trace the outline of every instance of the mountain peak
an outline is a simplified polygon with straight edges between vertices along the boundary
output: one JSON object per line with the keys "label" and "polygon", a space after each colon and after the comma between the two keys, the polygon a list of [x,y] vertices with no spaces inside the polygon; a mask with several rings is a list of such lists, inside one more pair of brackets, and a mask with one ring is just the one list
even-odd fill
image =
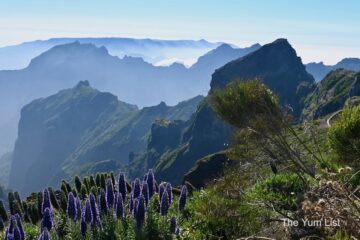
{"label": "mountain peak", "polygon": [[278,39],[275,41],[265,45],[257,50],[243,57],[233,61],[218,69],[217,69],[213,75],[211,83],[211,89],[222,88],[232,81],[239,79],[243,80],[259,78],[280,97],[280,101],[284,104],[290,104],[293,108],[300,109],[299,102],[301,96],[308,90],[304,89],[298,89],[299,86],[310,86],[314,81],[313,77],[307,73],[300,57],[298,57],[295,51],[286,39]]}
{"label": "mountain peak", "polygon": [[290,45],[290,44],[286,38],[281,38],[277,39],[271,43],[269,44],[280,44],[278,43],[286,44]]}
{"label": "mountain peak", "polygon": [[28,68],[35,68],[56,67],[60,65],[67,64],[73,62],[84,61],[84,59],[111,59],[116,58],[108,54],[106,47],[97,47],[93,44],[89,43],[80,43],[79,41],[75,41],[67,44],[58,45],[48,50],[31,60],[30,64],[29,64]]}
{"label": "mountain peak", "polygon": [[82,80],[81,82],[80,80],[76,86],[76,88],[86,87],[90,87],[90,84],[88,80]]}

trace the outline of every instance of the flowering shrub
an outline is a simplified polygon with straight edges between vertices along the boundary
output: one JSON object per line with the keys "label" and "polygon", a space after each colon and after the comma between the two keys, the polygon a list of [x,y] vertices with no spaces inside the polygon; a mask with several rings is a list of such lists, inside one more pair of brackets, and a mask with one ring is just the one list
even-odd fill
{"label": "flowering shrub", "polygon": [[[22,210],[23,216],[29,216],[24,229],[21,214],[11,215],[8,220],[1,217],[0,221],[4,229],[3,235],[6,240],[45,239],[146,239],[173,239],[181,234],[180,227],[185,218],[183,214],[187,200],[188,194],[186,186],[182,187],[179,199],[174,195],[171,184],[163,182],[157,186],[153,172],[151,170],[144,176],[143,181],[135,179],[129,188],[124,175],[121,173],[117,179],[106,176],[96,177],[98,183],[90,180],[83,183],[76,177],[76,187],[72,189],[69,184],[63,181],[62,189],[52,196],[49,189],[44,189],[40,195],[34,194],[28,198],[25,205],[30,207]],[[54,200],[59,205],[66,205],[56,209],[53,204]],[[71,191],[64,195],[64,189]],[[38,207],[37,211],[32,211]]]}

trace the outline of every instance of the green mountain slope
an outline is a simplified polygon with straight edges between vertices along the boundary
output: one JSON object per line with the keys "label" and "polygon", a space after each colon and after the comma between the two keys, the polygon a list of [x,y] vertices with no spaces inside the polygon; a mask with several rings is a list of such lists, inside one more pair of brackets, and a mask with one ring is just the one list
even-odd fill
{"label": "green mountain slope", "polygon": [[[214,89],[223,87],[235,80],[245,80],[251,78],[258,78],[278,94],[283,105],[290,105],[293,109],[295,114],[299,116],[302,110],[303,100],[310,93],[314,87],[314,80],[311,75],[307,73],[300,59],[296,54],[295,50],[291,46],[285,39],[279,39],[243,57],[233,61],[216,70],[212,77],[210,95]],[[169,149],[165,152],[156,155],[159,160],[152,165],[158,178],[178,184],[183,177],[195,164],[200,159],[208,155],[216,153],[225,149],[231,144],[231,137],[233,129],[221,121],[212,110],[207,99],[199,107],[194,117],[188,124],[183,131],[179,145],[173,149]],[[150,151],[146,154],[142,154],[143,158],[154,153]],[[164,138],[163,142],[168,142]]]}
{"label": "green mountain slope", "polygon": [[135,106],[120,101],[113,94],[101,92],[91,87],[87,81],[82,81],[73,88],[61,91],[47,98],[35,100],[22,109],[19,127],[19,134],[14,151],[12,167],[10,173],[10,187],[26,194],[40,189],[48,185],[52,186],[62,179],[77,174],[82,175],[117,168],[127,164],[129,155],[133,151],[139,151],[145,148],[147,135],[153,122],[157,119],[166,118],[172,119],[177,118],[185,120],[189,119],[202,97],[199,96],[171,107],[162,103],[157,106],[145,108],[140,110]]}
{"label": "green mountain slope", "polygon": [[360,94],[360,74],[353,71],[343,69],[339,69],[329,73],[323,80],[318,83],[314,91],[306,98],[305,103],[305,107],[301,116],[305,119],[315,119],[326,115],[339,110],[343,107],[346,101],[355,100]]}

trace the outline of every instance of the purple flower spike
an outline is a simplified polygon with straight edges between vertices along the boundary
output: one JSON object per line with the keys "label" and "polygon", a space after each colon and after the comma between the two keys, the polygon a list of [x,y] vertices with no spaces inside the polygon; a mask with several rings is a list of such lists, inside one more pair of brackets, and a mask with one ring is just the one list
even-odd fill
{"label": "purple flower spike", "polygon": [[92,223],[95,224],[100,222],[100,215],[98,207],[96,202],[96,198],[94,194],[92,193],[90,193],[89,200],[90,198],[90,203],[92,215]]}
{"label": "purple flower spike", "polygon": [[104,190],[102,188],[100,191],[100,211],[105,214],[108,214],[108,203],[106,198],[106,194]]}
{"label": "purple flower spike", "polygon": [[149,192],[148,185],[146,181],[144,181],[142,186],[141,195],[144,196],[146,208],[148,206],[149,198]]}
{"label": "purple flower spike", "polygon": [[164,191],[164,192],[161,199],[160,206],[160,214],[164,216],[165,215],[167,214],[169,207],[169,199],[167,191]]}
{"label": "purple flower spike", "polygon": [[126,198],[127,192],[126,184],[125,175],[122,173],[119,174],[118,183],[119,193],[123,194],[122,195],[123,200],[127,199]]}
{"label": "purple flower spike", "polygon": [[85,239],[87,228],[87,222],[86,224],[85,216],[82,216],[81,218],[80,231],[81,229],[81,234]]}
{"label": "purple flower spike", "polygon": [[15,214],[15,218],[16,220],[17,226],[19,230],[21,238],[21,240],[24,240],[26,237],[23,227],[21,216],[19,214]]}
{"label": "purple flower spike", "polygon": [[106,192],[106,197],[108,205],[110,208],[114,208],[115,199],[114,192],[113,182],[112,181],[110,177],[107,181]]}
{"label": "purple flower spike", "polygon": [[87,224],[91,224],[92,223],[93,215],[91,209],[91,207],[89,199],[87,200],[86,201],[84,211],[84,217]]}
{"label": "purple flower spike", "polygon": [[70,218],[74,221],[76,221],[77,213],[76,201],[74,196],[72,192],[70,192],[68,196],[67,213]]}
{"label": "purple flower spike", "polygon": [[21,237],[20,231],[18,227],[15,227],[14,230],[13,239],[16,240],[23,240]]}
{"label": "purple flower spike", "polygon": [[50,208],[46,208],[44,211],[43,218],[41,222],[41,226],[43,230],[44,228],[48,229],[50,232],[53,226],[52,212],[51,212]]}
{"label": "purple flower spike", "polygon": [[16,220],[15,216],[11,215],[13,216],[10,216],[9,222],[9,226],[7,230],[7,234],[5,235],[11,234],[9,235],[13,235],[14,231],[14,227],[16,226]]}
{"label": "purple flower spike", "polygon": [[172,187],[170,183],[167,183],[166,186],[166,190],[168,194],[169,202],[170,205],[172,202],[173,197],[172,196]]}
{"label": "purple flower spike", "polygon": [[133,216],[136,216],[138,208],[139,200],[140,199],[136,198],[133,200]]}
{"label": "purple flower spike", "polygon": [[77,214],[76,216],[76,220],[80,220],[81,219],[82,209],[81,205],[81,201],[79,197],[77,197],[76,200],[76,210]]}
{"label": "purple flower spike", "polygon": [[47,208],[49,208],[51,211],[52,207],[51,209],[51,203],[50,194],[47,188],[45,190],[44,188],[43,195],[42,210],[41,208],[43,215],[45,210]]}
{"label": "purple flower spike", "polygon": [[188,193],[188,189],[187,189],[186,185],[184,185],[181,190],[180,196],[178,202],[178,210],[180,211],[184,210],[187,200]]}
{"label": "purple flower spike", "polygon": [[133,198],[138,198],[140,196],[141,192],[141,184],[140,179],[136,178],[134,182],[133,193]]}
{"label": "purple flower spike", "polygon": [[41,236],[40,234],[39,240],[49,240],[51,239],[49,231],[45,228],[42,230]]}
{"label": "purple flower spike", "polygon": [[152,170],[151,168],[148,172],[147,177],[147,182],[149,190],[149,199],[154,195],[156,190],[155,183],[155,178]]}
{"label": "purple flower spike", "polygon": [[138,229],[141,229],[144,223],[145,219],[145,210],[146,212],[145,200],[144,196],[141,195],[139,198],[137,209],[135,217],[136,217],[136,224]]}
{"label": "purple flower spike", "polygon": [[117,219],[123,219],[124,217],[124,207],[123,203],[122,194],[119,193],[117,196],[116,214]]}
{"label": "purple flower spike", "polygon": [[162,182],[161,184],[160,182],[159,189],[159,203],[161,203],[161,200],[164,192],[166,188],[167,183],[166,182]]}
{"label": "purple flower spike", "polygon": [[177,220],[175,216],[174,215],[171,219],[170,224],[170,231],[171,233],[175,233],[176,231],[177,224]]}

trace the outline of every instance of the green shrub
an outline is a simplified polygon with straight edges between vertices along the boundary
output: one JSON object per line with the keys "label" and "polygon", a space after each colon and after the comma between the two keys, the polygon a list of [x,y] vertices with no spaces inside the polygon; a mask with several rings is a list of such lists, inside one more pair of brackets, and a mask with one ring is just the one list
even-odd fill
{"label": "green shrub", "polygon": [[330,128],[328,132],[328,137],[329,143],[332,148],[340,160],[349,165],[357,169],[360,169],[360,106],[355,107],[348,107],[344,108],[339,118]]}
{"label": "green shrub", "polygon": [[252,193],[257,196],[264,201],[272,204],[276,208],[282,210],[297,210],[297,203],[298,195],[305,193],[305,187],[304,183],[300,177],[295,174],[288,175],[278,175],[271,177],[260,183],[256,184]]}

